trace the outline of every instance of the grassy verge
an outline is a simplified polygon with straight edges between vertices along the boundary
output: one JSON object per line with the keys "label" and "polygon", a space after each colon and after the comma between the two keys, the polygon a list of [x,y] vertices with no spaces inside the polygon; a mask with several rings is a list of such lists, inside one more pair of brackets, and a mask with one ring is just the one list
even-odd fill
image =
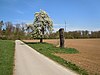
{"label": "grassy verge", "polygon": [[53,60],[64,66],[73,70],[82,75],[88,75],[87,71],[72,63],[63,59],[63,58],[58,57],[60,56],[53,55],[56,53],[68,53],[66,54],[78,53],[78,51],[76,49],[72,48],[58,48],[52,45],[53,44],[43,43],[25,43],[27,44],[38,51],[39,52],[43,54]]}
{"label": "grassy verge", "polygon": [[6,40],[0,40],[0,75],[13,75],[13,70],[14,62],[13,64],[14,60],[14,50],[15,48],[14,41]]}

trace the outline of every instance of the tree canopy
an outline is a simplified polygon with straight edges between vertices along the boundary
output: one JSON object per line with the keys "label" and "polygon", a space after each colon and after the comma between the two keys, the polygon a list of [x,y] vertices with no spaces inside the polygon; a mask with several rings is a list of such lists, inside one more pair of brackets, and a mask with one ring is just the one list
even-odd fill
{"label": "tree canopy", "polygon": [[44,10],[40,10],[40,12],[37,12],[36,11],[35,16],[33,24],[27,25],[29,26],[27,27],[32,29],[32,33],[33,37],[36,37],[41,38],[41,42],[43,37],[43,34],[44,36],[45,32],[49,32],[50,34],[53,30],[53,23],[51,19],[48,15]]}

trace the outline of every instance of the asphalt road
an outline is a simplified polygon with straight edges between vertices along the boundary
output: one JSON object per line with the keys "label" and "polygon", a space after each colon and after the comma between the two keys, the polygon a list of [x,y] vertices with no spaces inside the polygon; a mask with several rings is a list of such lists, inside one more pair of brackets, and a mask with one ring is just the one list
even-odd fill
{"label": "asphalt road", "polygon": [[48,58],[43,55],[39,53],[35,50],[25,44],[19,40],[16,40],[16,45],[15,50],[16,48],[15,55],[15,64],[14,75],[78,75],[76,74],[70,70],[65,68],[57,63]]}

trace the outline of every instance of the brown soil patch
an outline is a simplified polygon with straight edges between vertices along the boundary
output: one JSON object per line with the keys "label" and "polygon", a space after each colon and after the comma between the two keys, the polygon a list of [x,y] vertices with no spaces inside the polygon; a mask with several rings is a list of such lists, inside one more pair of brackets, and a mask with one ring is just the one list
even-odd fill
{"label": "brown soil patch", "polygon": [[[94,75],[96,73],[100,74],[100,39],[66,39],[65,42],[65,47],[77,48],[75,49],[79,50],[80,53],[78,54],[57,54],[55,55],[62,57],[60,58],[64,58],[64,59],[72,62],[85,69],[91,74],[89,75]],[[59,45],[59,40],[57,39],[54,39],[50,40],[44,40],[44,42],[47,42],[55,45]],[[34,41],[30,40],[27,40],[27,42],[35,42],[39,40],[32,40]]]}

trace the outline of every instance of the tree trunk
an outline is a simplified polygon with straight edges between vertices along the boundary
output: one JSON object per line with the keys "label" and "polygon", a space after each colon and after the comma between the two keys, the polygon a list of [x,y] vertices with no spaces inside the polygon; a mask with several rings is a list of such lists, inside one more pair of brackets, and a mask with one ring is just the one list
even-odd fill
{"label": "tree trunk", "polygon": [[40,37],[40,43],[44,42],[43,41],[44,30],[43,26],[42,28],[41,32],[42,30],[42,35]]}
{"label": "tree trunk", "polygon": [[44,42],[43,41],[42,35],[41,34],[40,43]]}

